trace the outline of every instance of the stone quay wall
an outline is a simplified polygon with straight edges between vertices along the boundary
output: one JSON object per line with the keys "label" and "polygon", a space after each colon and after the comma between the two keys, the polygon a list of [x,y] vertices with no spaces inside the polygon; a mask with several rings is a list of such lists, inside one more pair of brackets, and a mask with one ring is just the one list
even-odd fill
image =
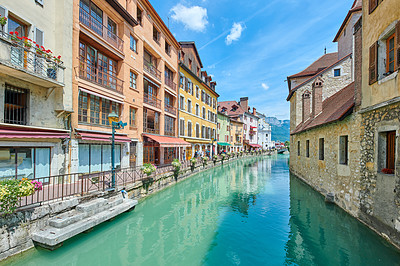
{"label": "stone quay wall", "polygon": [[[400,246],[400,157],[399,133],[400,125],[399,121],[400,115],[400,103],[398,102],[370,110],[361,110],[362,119],[361,126],[362,134],[361,143],[361,158],[360,163],[361,169],[360,210],[360,219],[376,230],[382,235]],[[396,131],[395,166],[395,170],[394,174],[385,174],[381,172],[381,168],[385,168],[384,164],[386,160],[386,146],[385,131]]]}
{"label": "stone quay wall", "polygon": [[[41,229],[49,224],[49,219],[60,214],[71,210],[81,203],[100,197],[106,198],[114,196],[121,192],[98,192],[80,197],[72,197],[63,201],[49,203],[39,207],[21,209],[13,214],[5,216],[0,216],[0,261],[34,247],[34,244],[32,240],[31,233]],[[214,166],[214,162],[209,162],[205,167],[202,165],[197,165],[193,172],[188,168],[181,169],[180,173],[177,180],[171,172],[160,175],[125,186],[130,198],[141,199],[175,184],[180,181],[188,178],[196,174],[220,165],[222,162],[218,161]],[[227,164],[237,160],[253,158],[261,155],[244,155],[244,156],[232,158],[224,161],[223,164]],[[121,186],[118,190],[122,189]]]}

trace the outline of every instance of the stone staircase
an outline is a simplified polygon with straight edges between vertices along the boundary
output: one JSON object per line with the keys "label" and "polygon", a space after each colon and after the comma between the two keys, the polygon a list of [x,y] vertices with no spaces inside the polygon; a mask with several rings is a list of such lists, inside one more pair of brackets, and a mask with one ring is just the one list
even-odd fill
{"label": "stone staircase", "polygon": [[125,199],[120,195],[108,199],[100,198],[77,205],[75,209],[61,214],[49,219],[49,225],[33,233],[32,236],[33,241],[37,244],[48,249],[54,250],[62,245],[64,241],[80,233],[90,230],[95,226],[103,222],[111,219],[124,212],[131,210],[137,205],[138,201],[131,199]]}

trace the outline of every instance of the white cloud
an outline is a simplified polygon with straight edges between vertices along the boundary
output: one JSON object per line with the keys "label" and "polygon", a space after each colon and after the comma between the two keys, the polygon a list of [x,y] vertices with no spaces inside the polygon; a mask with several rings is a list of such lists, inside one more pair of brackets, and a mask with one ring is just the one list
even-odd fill
{"label": "white cloud", "polygon": [[207,9],[202,7],[198,6],[187,7],[181,4],[178,4],[169,11],[173,13],[171,17],[175,21],[183,23],[186,29],[197,31],[201,32],[205,30],[207,23],[208,25],[207,14]]}
{"label": "white cloud", "polygon": [[235,22],[232,27],[230,31],[229,36],[228,34],[225,40],[225,43],[228,45],[232,44],[233,41],[237,41],[241,36],[242,32],[245,28],[241,23],[237,23]]}
{"label": "white cloud", "polygon": [[266,83],[262,83],[261,85],[264,90],[268,90],[269,88],[269,87]]}

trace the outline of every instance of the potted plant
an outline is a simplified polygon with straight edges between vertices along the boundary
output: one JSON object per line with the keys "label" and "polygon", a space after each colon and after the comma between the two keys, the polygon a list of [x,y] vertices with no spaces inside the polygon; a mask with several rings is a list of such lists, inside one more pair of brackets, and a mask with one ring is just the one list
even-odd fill
{"label": "potted plant", "polygon": [[218,156],[216,155],[213,156],[213,161],[214,165],[215,165],[218,159]]}
{"label": "potted plant", "polygon": [[171,164],[172,164],[172,165],[174,168],[174,175],[176,181],[179,175],[179,172],[182,164],[181,163],[178,159],[174,159]]}
{"label": "potted plant", "polygon": [[195,168],[196,162],[197,162],[196,158],[192,158],[190,159],[191,167],[191,171],[193,172]]}
{"label": "potted plant", "polygon": [[4,32],[4,27],[7,23],[7,19],[8,21],[7,17],[3,16],[0,15],[0,19],[1,31]]}
{"label": "potted plant", "polygon": [[53,62],[51,62],[48,64],[47,73],[48,78],[50,78],[56,80],[57,78],[57,72],[58,66]]}
{"label": "potted plant", "polygon": [[156,166],[150,163],[147,163],[143,165],[141,169],[142,173],[147,175],[147,177],[150,177],[152,173],[154,173],[156,170]]}
{"label": "potted plant", "polygon": [[208,159],[208,157],[204,156],[205,157],[202,157],[203,165],[204,169],[206,167]]}
{"label": "potted plant", "polygon": [[221,162],[223,165],[223,162],[226,156],[226,154],[222,154],[221,157]]}

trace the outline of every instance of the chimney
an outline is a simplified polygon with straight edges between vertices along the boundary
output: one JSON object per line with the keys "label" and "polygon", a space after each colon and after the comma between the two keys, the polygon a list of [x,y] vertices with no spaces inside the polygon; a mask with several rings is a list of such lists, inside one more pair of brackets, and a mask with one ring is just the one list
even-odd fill
{"label": "chimney", "polygon": [[310,93],[307,91],[303,94],[302,99],[302,122],[304,123],[310,116]]}
{"label": "chimney", "polygon": [[256,108],[253,107],[253,115],[256,116]]}
{"label": "chimney", "polygon": [[323,81],[319,78],[317,78],[313,84],[312,105],[312,116],[314,117],[318,115],[322,110],[322,91]]}
{"label": "chimney", "polygon": [[248,106],[248,97],[244,97],[240,98],[240,100],[239,105],[247,112],[249,107]]}

